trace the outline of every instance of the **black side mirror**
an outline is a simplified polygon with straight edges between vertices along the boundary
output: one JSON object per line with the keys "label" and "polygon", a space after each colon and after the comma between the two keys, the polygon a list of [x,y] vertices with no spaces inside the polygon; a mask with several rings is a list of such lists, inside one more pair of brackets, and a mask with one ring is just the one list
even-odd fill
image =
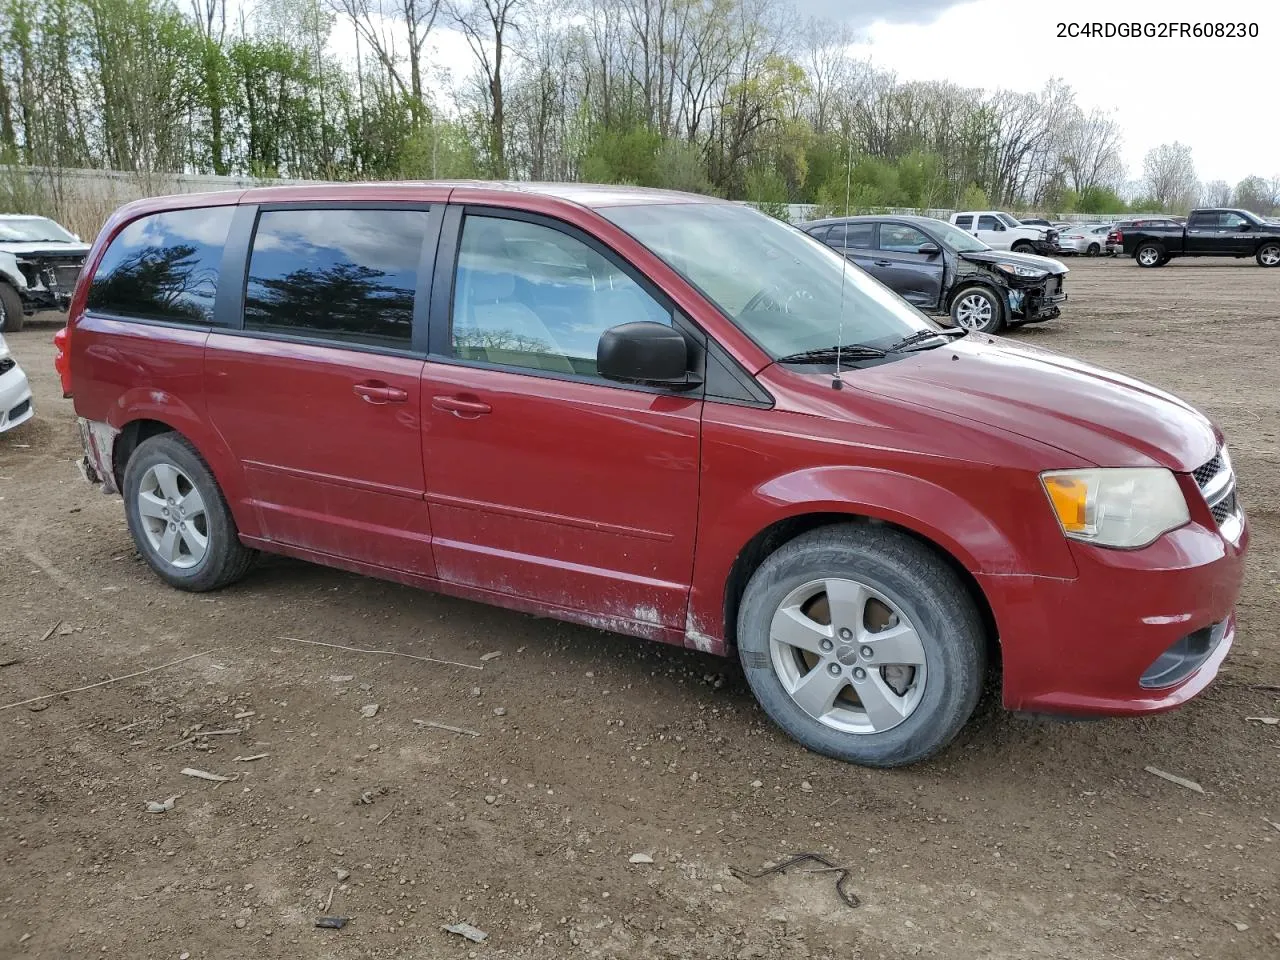
{"label": "black side mirror", "polygon": [[1246,232],[1250,230],[1252,225],[1247,221],[1240,224],[1238,230],[1242,232]]}
{"label": "black side mirror", "polygon": [[917,252],[919,254],[933,256],[941,252],[940,248],[936,243],[930,242],[925,242],[918,247]]}
{"label": "black side mirror", "polygon": [[698,385],[698,380],[689,374],[689,346],[682,333],[670,326],[650,320],[620,324],[608,329],[602,335],[597,346],[597,373],[604,378],[624,382],[667,386],[676,389],[688,389]]}

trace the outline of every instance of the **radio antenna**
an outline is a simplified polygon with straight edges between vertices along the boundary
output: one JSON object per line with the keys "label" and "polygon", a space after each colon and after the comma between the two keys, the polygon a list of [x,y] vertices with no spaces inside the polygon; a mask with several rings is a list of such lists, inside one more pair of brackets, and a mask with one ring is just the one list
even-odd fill
{"label": "radio antenna", "polygon": [[850,136],[847,140],[846,175],[845,218],[842,246],[842,267],[840,301],[838,321],[836,360],[831,388],[838,390],[843,389],[843,382],[841,378],[841,362],[842,356],[846,276],[848,268],[848,224],[847,219],[850,214],[852,140]]}

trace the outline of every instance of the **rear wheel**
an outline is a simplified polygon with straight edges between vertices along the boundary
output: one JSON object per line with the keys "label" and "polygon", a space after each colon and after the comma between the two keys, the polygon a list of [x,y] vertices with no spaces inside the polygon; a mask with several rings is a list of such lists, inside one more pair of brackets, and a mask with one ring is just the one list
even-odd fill
{"label": "rear wheel", "polygon": [[239,543],[237,527],[213,474],[191,444],[176,434],[165,433],[146,440],[136,448],[126,465],[122,490],[129,528],[138,549],[156,574],[172,586],[195,593],[218,589],[243,578],[257,554]]}
{"label": "rear wheel", "polygon": [[0,282],[0,333],[15,333],[21,331],[24,325],[24,318],[22,301],[17,291],[11,286],[4,282]]}
{"label": "rear wheel", "polygon": [[1157,244],[1143,244],[1135,250],[1134,257],[1139,266],[1146,268],[1151,268],[1161,266],[1168,261],[1163,248]]}
{"label": "rear wheel", "polygon": [[1280,266],[1280,244],[1274,243],[1266,243],[1257,251],[1256,258],[1259,265],[1265,267],[1275,267]]}
{"label": "rear wheel", "polygon": [[950,312],[953,322],[961,328],[975,332],[988,333],[998,332],[1003,325],[1003,305],[993,292],[983,287],[970,287],[957,294],[951,305]]}
{"label": "rear wheel", "polygon": [[1086,250],[1087,256],[1094,257],[1100,255],[1101,251],[1100,245],[1096,243],[1091,243]]}
{"label": "rear wheel", "polygon": [[905,533],[881,527],[845,524],[815,530],[783,546],[760,566],[749,583],[738,618],[738,648],[748,681],[765,712],[783,729],[810,750],[843,760],[876,767],[903,766],[942,750],[964,726],[979,700],[985,668],[985,633],[975,603],[954,571],[935,552]]}

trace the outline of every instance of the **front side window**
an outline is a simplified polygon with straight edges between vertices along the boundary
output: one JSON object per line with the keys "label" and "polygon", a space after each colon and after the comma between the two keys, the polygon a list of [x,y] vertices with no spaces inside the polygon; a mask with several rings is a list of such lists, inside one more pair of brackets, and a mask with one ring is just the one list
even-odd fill
{"label": "front side window", "polygon": [[981,215],[978,220],[978,230],[997,231],[1006,229],[994,216],[988,215]]}
{"label": "front side window", "polygon": [[423,240],[427,229],[428,213],[424,210],[353,209],[269,210],[260,214],[251,252],[245,301],[244,320],[245,330],[308,337],[366,346],[407,349],[411,346],[414,299]]}
{"label": "front side window", "polygon": [[115,315],[142,319],[210,325],[214,320],[214,304],[223,249],[235,210],[231,205],[212,208],[195,208],[148,215],[131,222],[112,240],[97,269],[88,293],[88,309]]}
{"label": "front side window", "polygon": [[884,251],[900,253],[917,253],[921,245],[932,242],[925,235],[918,230],[905,224],[895,224],[887,223],[881,225],[879,248]]}
{"label": "front side window", "polygon": [[597,343],[606,329],[627,322],[650,321],[671,325],[671,314],[610,259],[586,243],[558,229],[538,223],[487,216],[469,216],[464,220],[454,287],[451,338],[455,357],[557,373],[596,376]]}
{"label": "front side window", "polygon": [[1247,218],[1238,213],[1232,212],[1226,212],[1221,215],[1221,226],[1226,229],[1238,229],[1242,225],[1253,222]]}
{"label": "front side window", "polygon": [[[830,247],[800,231],[748,207],[729,203],[632,204],[598,209],[599,213],[626,231],[681,274],[723,313],[776,360],[806,351],[860,343],[880,347],[920,330],[935,329],[926,317]],[[735,243],[727,248],[721,238],[735,236]]]}

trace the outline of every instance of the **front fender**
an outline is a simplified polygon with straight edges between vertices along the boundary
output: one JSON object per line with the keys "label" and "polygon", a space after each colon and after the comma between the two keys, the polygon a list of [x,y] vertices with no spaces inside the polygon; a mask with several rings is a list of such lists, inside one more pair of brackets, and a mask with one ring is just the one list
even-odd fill
{"label": "front fender", "polygon": [[1032,573],[1062,580],[1078,575],[1065,540],[1058,531],[1042,494],[1029,474],[1025,483],[1006,477],[994,480],[990,470],[950,477],[950,486],[882,468],[831,464],[776,476],[753,488],[735,502],[704,506],[705,520],[701,519],[687,630],[690,645],[719,652],[723,650],[726,588],[736,560],[755,536],[779,522],[810,514],[831,514],[874,519],[901,526],[949,554],[972,574],[995,576]]}
{"label": "front fender", "polygon": [[27,287],[27,282],[22,272],[18,269],[15,255],[4,251],[0,251],[0,278],[10,283],[19,291],[25,291]]}

